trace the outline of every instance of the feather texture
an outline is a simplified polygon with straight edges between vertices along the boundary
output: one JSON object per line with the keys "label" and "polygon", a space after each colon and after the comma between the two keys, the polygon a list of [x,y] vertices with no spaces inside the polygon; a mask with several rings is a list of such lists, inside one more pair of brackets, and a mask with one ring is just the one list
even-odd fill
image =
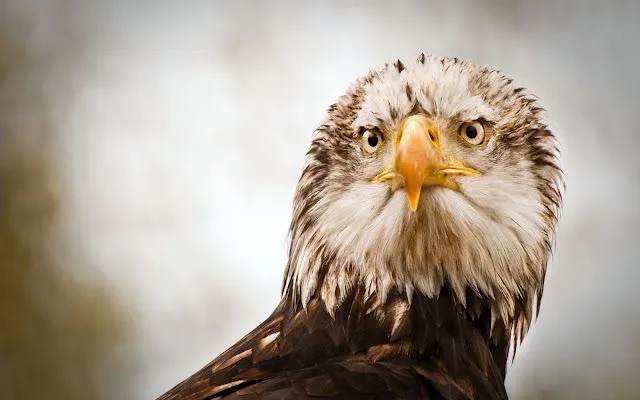
{"label": "feather texture", "polygon": [[292,309],[290,299],[284,299],[273,314],[266,321],[211,363],[164,395],[161,400],[320,398],[369,398],[373,399],[408,398],[443,399],[503,399],[507,396],[503,385],[508,347],[508,335],[505,328],[491,334],[484,315],[469,310],[487,310],[481,299],[473,297],[473,307],[462,307],[450,291],[443,290],[438,298],[430,299],[418,293],[409,302],[404,294],[392,292],[383,307],[371,310],[363,290],[354,290],[336,311],[334,318],[329,314],[325,305],[315,298],[305,308]]}
{"label": "feather texture", "polygon": [[[564,185],[555,138],[544,122],[538,101],[498,72],[457,59],[420,55],[414,63],[397,61],[360,78],[328,110],[327,117],[314,134],[297,190],[289,235],[290,245],[280,304],[267,320],[212,362],[162,396],[161,400],[334,398],[339,399],[507,399],[503,378],[512,337],[516,348],[532,323],[534,305],[539,305],[561,205]],[[402,192],[395,186],[371,182],[373,177],[392,163],[399,128],[406,117],[420,113],[436,123],[439,129],[438,150],[480,172],[479,176],[455,178],[458,190],[432,186],[423,188],[417,212],[410,212]],[[482,146],[464,146],[459,136],[460,127],[471,120],[482,124],[487,137]],[[376,153],[362,152],[361,137],[367,131],[377,131],[383,144]]]}

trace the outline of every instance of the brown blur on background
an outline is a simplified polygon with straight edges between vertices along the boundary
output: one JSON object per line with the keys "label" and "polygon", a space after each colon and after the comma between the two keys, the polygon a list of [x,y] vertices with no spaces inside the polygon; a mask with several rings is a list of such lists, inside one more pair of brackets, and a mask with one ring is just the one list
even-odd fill
{"label": "brown blur on background", "polygon": [[111,349],[120,341],[126,340],[132,323],[122,304],[99,279],[84,281],[72,275],[73,268],[84,268],[82,259],[74,259],[73,264],[62,262],[56,243],[64,217],[60,212],[60,184],[55,165],[54,143],[59,127],[55,105],[42,95],[48,68],[44,65],[56,56],[30,54],[25,38],[27,28],[19,35],[6,29],[4,25],[0,37],[0,305],[0,399],[84,399],[101,398],[98,370]]}
{"label": "brown blur on background", "polygon": [[357,76],[390,60],[412,58],[421,52],[464,57],[498,68],[538,95],[561,142],[568,186],[565,209],[540,317],[509,369],[507,384],[512,399],[625,399],[640,395],[640,308],[636,297],[640,274],[640,248],[636,232],[640,225],[639,80],[637,74],[640,3],[631,1],[482,1],[317,2],[275,1],[271,2],[0,0],[0,399],[152,399],[203,365],[268,316],[278,299],[292,195],[310,136],[326,109]]}

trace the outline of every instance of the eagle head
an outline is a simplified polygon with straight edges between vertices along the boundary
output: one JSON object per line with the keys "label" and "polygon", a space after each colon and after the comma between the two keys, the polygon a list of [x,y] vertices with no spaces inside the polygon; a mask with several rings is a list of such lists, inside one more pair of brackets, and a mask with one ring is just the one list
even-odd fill
{"label": "eagle head", "polygon": [[326,118],[315,131],[296,193],[290,236],[289,257],[283,291],[303,306],[314,296],[321,299],[330,313],[342,304],[348,293],[357,286],[382,305],[392,289],[406,294],[409,302],[415,290],[429,297],[437,297],[443,287],[448,287],[463,307],[470,293],[485,299],[491,304],[492,324],[499,320],[520,337],[528,330],[534,304],[539,303],[561,204],[563,183],[555,138],[543,120],[543,111],[535,98],[498,72],[457,59],[421,55],[415,62],[389,64],[358,79],[337,102],[329,107]]}

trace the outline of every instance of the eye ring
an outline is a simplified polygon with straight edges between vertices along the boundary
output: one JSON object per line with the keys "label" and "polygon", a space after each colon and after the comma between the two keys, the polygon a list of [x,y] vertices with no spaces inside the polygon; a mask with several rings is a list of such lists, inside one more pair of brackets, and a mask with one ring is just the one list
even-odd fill
{"label": "eye ring", "polygon": [[463,123],[460,127],[459,134],[463,139],[466,142],[471,145],[476,146],[483,144],[485,140],[485,130],[483,124],[479,121],[474,121]]}
{"label": "eye ring", "polygon": [[378,149],[382,146],[383,140],[381,133],[376,129],[367,129],[362,133],[361,144],[363,149],[366,153],[371,154],[375,153]]}

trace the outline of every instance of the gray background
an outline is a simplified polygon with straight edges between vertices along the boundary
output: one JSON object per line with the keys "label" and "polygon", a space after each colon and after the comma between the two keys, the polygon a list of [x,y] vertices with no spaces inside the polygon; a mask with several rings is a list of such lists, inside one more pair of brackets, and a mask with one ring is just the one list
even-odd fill
{"label": "gray background", "polygon": [[1,0],[0,13],[0,399],[151,399],[209,361],[268,315],[278,300],[293,191],[311,134],[327,108],[357,76],[388,61],[413,58],[421,52],[463,57],[498,68],[538,95],[561,142],[568,186],[555,257],[550,268],[541,314],[509,369],[507,385],[513,399],[622,399],[640,395],[640,313],[636,291],[640,281],[640,242],[634,234],[640,221],[639,100],[639,2],[604,1],[346,2],[73,1]]}

